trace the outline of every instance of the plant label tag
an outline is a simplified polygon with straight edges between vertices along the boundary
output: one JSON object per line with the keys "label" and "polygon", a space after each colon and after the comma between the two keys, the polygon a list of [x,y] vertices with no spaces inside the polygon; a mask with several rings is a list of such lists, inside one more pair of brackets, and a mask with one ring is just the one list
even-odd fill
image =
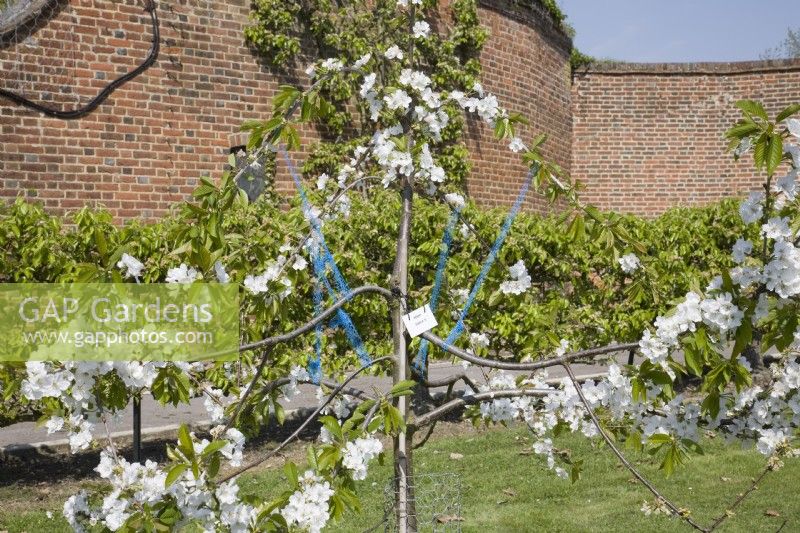
{"label": "plant label tag", "polygon": [[411,337],[416,337],[423,333],[428,331],[438,325],[437,321],[431,310],[430,305],[427,304],[401,317],[408,332]]}

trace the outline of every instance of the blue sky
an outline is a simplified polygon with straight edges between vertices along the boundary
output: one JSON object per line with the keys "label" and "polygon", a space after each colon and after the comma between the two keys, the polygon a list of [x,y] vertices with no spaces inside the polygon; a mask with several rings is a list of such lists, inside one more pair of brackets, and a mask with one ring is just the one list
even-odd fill
{"label": "blue sky", "polygon": [[583,52],[596,57],[636,62],[740,61],[758,59],[760,53],[782,41],[786,34],[787,27],[800,28],[800,0],[557,0],[567,17],[567,21],[576,29],[575,45]]}

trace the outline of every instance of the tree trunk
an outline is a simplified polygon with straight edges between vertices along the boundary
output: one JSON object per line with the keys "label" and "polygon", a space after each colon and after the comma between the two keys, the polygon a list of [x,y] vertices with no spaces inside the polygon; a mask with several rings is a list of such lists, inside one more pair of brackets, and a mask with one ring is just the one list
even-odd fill
{"label": "tree trunk", "polygon": [[[393,274],[393,287],[402,299],[396,302],[392,311],[392,324],[395,361],[393,376],[394,385],[407,379],[410,374],[408,356],[408,341],[402,321],[403,307],[400,301],[405,301],[408,288],[408,252],[412,212],[413,190],[410,178],[405,178],[403,182],[402,199],[402,211],[397,241],[397,251]],[[408,433],[402,432],[393,441],[394,465],[395,516],[398,531],[402,533],[413,532],[417,530],[413,491],[413,472],[411,456],[411,444]],[[404,420],[408,421],[409,407],[409,400],[406,395],[395,399],[395,404]]]}

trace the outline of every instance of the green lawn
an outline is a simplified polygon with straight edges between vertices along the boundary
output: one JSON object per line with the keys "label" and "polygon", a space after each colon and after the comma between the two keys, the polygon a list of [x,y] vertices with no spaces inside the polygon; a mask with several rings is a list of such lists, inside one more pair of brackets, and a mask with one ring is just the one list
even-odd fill
{"label": "green lawn", "polygon": [[[650,494],[619,466],[607,448],[570,436],[558,439],[556,446],[571,449],[574,457],[586,460],[583,478],[573,485],[545,471],[538,456],[526,454],[531,446],[523,429],[478,431],[468,431],[463,436],[434,439],[415,455],[417,472],[426,473],[452,473],[461,477],[462,531],[654,531],[690,530],[683,523],[661,516],[645,517],[639,510],[644,500],[651,500]],[[728,447],[712,439],[706,443],[706,455],[693,457],[689,463],[669,479],[656,472],[656,465],[649,457],[634,455],[643,471],[679,505],[691,509],[695,518],[706,525],[763,469],[764,459],[754,452]],[[790,459],[783,469],[768,476],[762,485],[720,530],[725,531],[776,531],[786,522],[783,531],[800,531],[800,488],[797,483],[800,464]],[[66,530],[59,510],[66,488],[74,492],[76,485],[50,487],[43,496],[41,487],[7,487],[0,489],[0,531],[56,532]],[[365,502],[364,513],[329,529],[335,531],[361,531],[379,522],[383,515],[384,489],[390,474],[388,460],[386,465],[373,468],[368,479],[360,483],[360,493]],[[246,477],[242,482],[243,492],[263,495],[265,499],[282,487],[280,470],[266,470]],[[53,509],[54,519],[45,517],[46,509]],[[462,454],[462,459],[450,459],[451,452]]]}

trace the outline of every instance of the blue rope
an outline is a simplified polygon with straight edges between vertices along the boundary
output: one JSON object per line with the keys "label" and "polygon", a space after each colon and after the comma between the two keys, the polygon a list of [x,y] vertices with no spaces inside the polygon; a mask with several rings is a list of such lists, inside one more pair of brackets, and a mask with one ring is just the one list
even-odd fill
{"label": "blue rope", "polygon": [[[371,359],[356,328],[349,315],[340,307],[336,312],[335,317],[331,319],[330,326],[334,328],[338,327],[344,330],[350,344],[353,348],[358,356],[363,367],[371,364]],[[329,293],[335,296],[336,292],[326,277],[323,277],[322,279]]]}
{"label": "blue rope", "polygon": [[[442,243],[440,250],[434,284],[431,295],[430,303],[431,311],[435,312],[437,308],[439,296],[444,277],[444,274],[453,238],[453,232],[458,221],[460,213],[460,208],[455,208],[451,213],[450,218],[443,234]],[[422,339],[418,353],[413,363],[415,369],[420,376],[424,375],[429,347],[428,339]]]}
{"label": "blue rope", "polygon": [[463,308],[455,325],[445,340],[445,345],[450,346],[459,338],[465,327],[463,322],[471,307],[488,273],[496,259],[513,222],[519,211],[530,187],[535,172],[532,168],[528,173],[527,177],[512,207],[505,220],[501,230],[494,243],[471,290]]}
{"label": "blue rope", "polygon": [[[321,364],[322,342],[323,326],[321,322],[315,326],[315,339],[314,346],[315,352],[314,357],[309,356],[308,367],[308,371],[313,383],[319,385],[321,378]],[[319,316],[322,311],[322,285],[319,279],[315,279],[313,290],[314,312],[314,316]],[[315,272],[318,270],[317,264],[322,262],[316,250],[312,254],[312,262]]]}
{"label": "blue rope", "polygon": [[[310,202],[301,181],[299,174],[285,149],[281,146],[280,150],[286,162],[287,166],[300,195],[304,213],[316,237],[318,247],[312,261],[318,284],[323,284],[333,299],[337,300],[337,293],[344,295],[350,294],[350,289],[336,264],[332,254],[326,244],[320,221],[313,213]],[[349,342],[357,354],[363,367],[369,364],[373,361],[367,352],[363,342],[349,315],[341,307],[329,324],[333,327],[341,327],[344,331]],[[316,355],[318,363],[315,368],[312,362],[309,366],[309,373],[313,379],[315,369],[317,375],[321,375],[321,324],[316,327],[317,338],[315,343],[317,351]],[[327,277],[328,267],[333,275],[336,288],[332,287]],[[321,286],[320,290],[320,301],[318,309],[315,295],[315,314],[321,313]]]}

